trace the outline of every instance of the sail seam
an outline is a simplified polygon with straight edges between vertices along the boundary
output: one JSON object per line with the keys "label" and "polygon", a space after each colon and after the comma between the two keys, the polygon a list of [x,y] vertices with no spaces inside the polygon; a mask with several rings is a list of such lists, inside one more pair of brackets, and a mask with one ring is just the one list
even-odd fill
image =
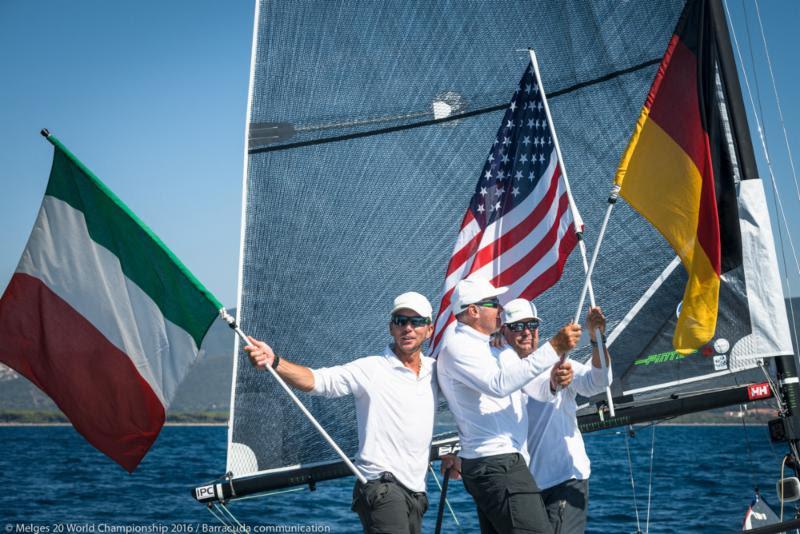
{"label": "sail seam", "polygon": [[[508,107],[508,102],[448,116],[444,118],[427,120],[405,125],[396,126],[337,136],[327,137],[305,141],[274,146],[249,149],[248,154],[255,154],[280,151],[317,145],[368,137],[439,124],[463,119],[503,110]],[[616,71],[597,78],[576,84],[550,93],[547,98],[552,99],[594,85],[608,81],[621,76],[635,72],[660,63],[661,57],[641,63],[637,65]]]}

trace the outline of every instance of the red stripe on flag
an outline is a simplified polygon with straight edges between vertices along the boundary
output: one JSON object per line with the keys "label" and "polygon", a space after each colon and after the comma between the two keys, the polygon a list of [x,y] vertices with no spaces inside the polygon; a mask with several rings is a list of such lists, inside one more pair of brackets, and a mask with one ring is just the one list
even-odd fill
{"label": "red stripe on flag", "polygon": [[455,316],[451,313],[449,313],[448,319],[440,330],[436,334],[434,338],[433,346],[436,347],[439,343],[443,334],[446,330],[449,325],[455,320]]}
{"label": "red stripe on flag", "polygon": [[701,119],[699,97],[697,86],[697,59],[692,51],[678,39],[674,44],[669,64],[660,82],[657,93],[651,104],[649,118],[657,123],[686,153],[703,175],[710,169],[710,161],[707,157],[708,151],[708,139]]}
{"label": "red stripe on flag", "polygon": [[469,273],[474,272],[493,261],[502,254],[516,245],[526,237],[542,220],[548,212],[556,195],[560,176],[560,170],[557,166],[552,176],[550,184],[545,194],[532,211],[515,227],[504,233],[500,237],[478,251]]}
{"label": "red stripe on flag", "polygon": [[567,258],[578,242],[576,233],[568,231],[563,237],[559,245],[559,254],[557,262],[549,268],[533,281],[526,289],[522,291],[519,298],[524,298],[527,300],[532,300],[541,294],[555,283],[561,276],[563,272],[563,268]]}
{"label": "red stripe on flag", "polygon": [[155,440],[165,420],[164,407],[149,385],[141,376],[128,356],[110,342],[88,321],[38,279],[27,274],[15,273],[0,303],[0,337],[4,342],[0,349],[0,360],[30,380],[53,400],[81,434],[94,446],[117,462],[130,472],[134,470]]}
{"label": "red stripe on flag", "polygon": [[644,106],[648,110],[652,109],[656,96],[664,79],[665,75],[670,63],[672,55],[679,41],[679,36],[673,35],[670,41],[660,64],[652,85],[646,99]]}
{"label": "red stripe on flag", "polygon": [[475,252],[483,236],[483,231],[478,233],[451,257],[448,267],[446,276],[449,276],[456,271],[475,254]]}
{"label": "red stripe on flag", "polygon": [[471,210],[467,210],[461,224],[460,230],[462,230],[468,226],[471,222],[475,220]]}
{"label": "red stripe on flag", "polygon": [[716,274],[721,276],[721,244],[719,214],[716,197],[714,172],[711,160],[710,146],[706,140],[706,154],[707,162],[705,170],[702,174],[702,185],[698,218],[697,234],[698,240]]}
{"label": "red stripe on flag", "polygon": [[559,199],[557,215],[552,225],[543,238],[519,261],[505,269],[494,277],[491,281],[495,287],[511,285],[522,276],[536,265],[547,252],[553,248],[557,241],[561,217],[569,208],[569,200],[568,196],[565,192]]}
{"label": "red stripe on flag", "polygon": [[[455,286],[447,291],[443,297],[441,301],[439,309],[441,313],[448,309],[451,304],[451,298],[455,288]],[[438,315],[437,318],[438,321]]]}

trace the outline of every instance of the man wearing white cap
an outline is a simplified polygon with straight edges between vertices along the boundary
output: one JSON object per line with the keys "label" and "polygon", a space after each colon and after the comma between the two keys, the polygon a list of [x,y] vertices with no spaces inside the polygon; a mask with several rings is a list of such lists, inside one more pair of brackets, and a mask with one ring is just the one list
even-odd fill
{"label": "man wearing white cap", "polygon": [[[595,329],[605,332],[605,319],[600,308],[591,308],[586,317],[593,347],[592,366],[573,361],[573,381],[549,400],[528,397],[526,404],[528,431],[528,444],[531,471],[542,492],[542,497],[553,529],[560,534],[581,534],[585,531],[588,499],[588,480],[590,473],[590,464],[576,419],[576,394],[588,397],[602,393],[611,383],[611,364],[607,359],[607,372],[601,368],[598,342],[595,338]],[[516,299],[507,303],[503,311],[502,335],[512,350],[501,352],[501,365],[513,364],[515,360],[536,358],[540,320],[534,305],[525,299]],[[604,333],[600,342],[605,342]]]}
{"label": "man wearing white cap", "polygon": [[358,513],[365,532],[417,534],[421,531],[422,516],[428,506],[425,481],[429,458],[438,391],[434,370],[435,360],[422,354],[422,345],[432,334],[432,309],[428,300],[419,293],[409,292],[396,297],[390,313],[389,332],[394,341],[379,355],[364,357],[340,366],[315,369],[292,363],[285,358],[276,355],[270,346],[253,338],[245,348],[253,365],[262,368],[270,364],[289,385],[307,392],[332,398],[351,394],[355,397],[359,444],[355,465],[367,480],[367,484],[356,483],[353,495],[353,510]]}
{"label": "man wearing white cap", "polygon": [[504,287],[495,288],[487,279],[471,278],[458,282],[452,296],[453,310],[458,322],[453,332],[444,338],[438,360],[438,378],[441,389],[457,422],[461,444],[461,473],[467,490],[475,501],[482,533],[552,533],[542,501],[523,454],[526,450],[527,426],[521,419],[513,404],[511,394],[528,384],[532,394],[545,399],[552,398],[551,381],[561,384],[570,374],[570,370],[559,365],[559,354],[571,350],[579,338],[581,330],[578,325],[568,325],[538,351],[537,358],[517,359],[500,368],[497,350],[490,347],[490,335],[499,328],[501,307],[498,297],[508,290]]}

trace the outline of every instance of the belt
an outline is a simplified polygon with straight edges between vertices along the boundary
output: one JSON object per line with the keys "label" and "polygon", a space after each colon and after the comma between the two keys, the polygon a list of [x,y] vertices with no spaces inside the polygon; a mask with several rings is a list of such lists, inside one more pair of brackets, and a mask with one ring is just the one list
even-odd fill
{"label": "belt", "polygon": [[402,484],[396,477],[393,473],[388,471],[385,471],[380,473],[379,477],[373,481],[384,483],[391,483],[397,485],[409,494],[416,497],[422,495],[426,495],[425,491],[421,492],[413,491]]}
{"label": "belt", "polygon": [[380,482],[387,483],[399,483],[393,473],[386,471],[380,473],[378,480],[380,480]]}

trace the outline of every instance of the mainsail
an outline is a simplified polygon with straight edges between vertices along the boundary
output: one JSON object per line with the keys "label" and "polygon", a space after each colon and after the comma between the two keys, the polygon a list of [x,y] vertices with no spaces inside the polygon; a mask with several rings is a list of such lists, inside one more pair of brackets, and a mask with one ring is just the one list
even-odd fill
{"label": "mainsail", "polygon": [[[238,319],[246,333],[268,341],[280,355],[312,367],[335,365],[381,350],[388,338],[386,312],[395,294],[414,289],[437,302],[456,232],[497,127],[533,47],[537,51],[573,192],[585,223],[587,247],[593,249],[612,178],[684,4],[683,0],[550,2],[499,1],[488,4],[450,0],[414,3],[340,2],[273,2],[257,1],[249,105]],[[616,392],[659,397],[689,388],[706,389],[751,382],[760,358],[791,353],[782,298],[778,310],[765,290],[776,289],[774,253],[759,179],[742,182],[739,198],[746,252],[756,261],[725,281],[717,337],[729,342],[712,344],[713,354],[670,357],[672,331],[686,276],[666,242],[642,217],[621,201],[610,223],[593,281],[597,297],[610,321]],[[300,484],[346,474],[332,468],[338,459],[268,376],[253,369],[237,348],[227,462],[229,477],[245,480],[280,480],[271,486]],[[562,279],[536,301],[545,338],[570,319],[584,279],[578,255],[567,261]],[[299,395],[347,453],[356,451],[355,415],[352,399],[329,400]],[[438,432],[455,430],[445,409],[440,412]],[[588,348],[573,355],[585,359]],[[766,324],[777,318],[777,329]]]}

